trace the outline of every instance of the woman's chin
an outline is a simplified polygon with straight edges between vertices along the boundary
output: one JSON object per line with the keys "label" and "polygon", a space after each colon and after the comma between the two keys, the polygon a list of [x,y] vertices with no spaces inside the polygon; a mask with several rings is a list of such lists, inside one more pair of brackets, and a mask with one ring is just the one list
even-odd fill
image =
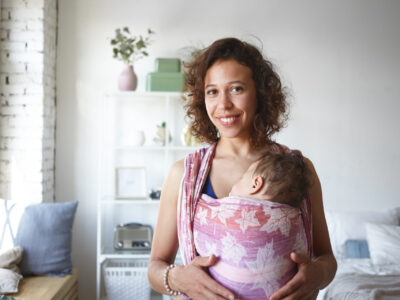
{"label": "woman's chin", "polygon": [[220,135],[222,138],[233,139],[247,139],[249,138],[249,134],[246,134],[238,130],[222,130],[224,129],[220,130],[219,129]]}

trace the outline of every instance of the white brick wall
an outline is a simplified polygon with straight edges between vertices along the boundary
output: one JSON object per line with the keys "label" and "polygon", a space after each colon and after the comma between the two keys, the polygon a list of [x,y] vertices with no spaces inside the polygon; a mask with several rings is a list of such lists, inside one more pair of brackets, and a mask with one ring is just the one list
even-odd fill
{"label": "white brick wall", "polygon": [[57,0],[1,0],[0,39],[0,197],[17,200],[22,197],[29,197],[32,202],[54,202],[54,163],[55,141],[55,81],[57,10]]}

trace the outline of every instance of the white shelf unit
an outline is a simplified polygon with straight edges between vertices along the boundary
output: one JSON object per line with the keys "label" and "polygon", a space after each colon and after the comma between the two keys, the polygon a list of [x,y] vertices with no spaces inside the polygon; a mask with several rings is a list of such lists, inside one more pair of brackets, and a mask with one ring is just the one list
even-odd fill
{"label": "white shelf unit", "polygon": [[[171,164],[199,147],[187,147],[181,143],[181,131],[186,126],[182,102],[184,94],[167,92],[149,92],[145,93],[131,92],[109,92],[104,95],[100,130],[99,135],[102,142],[100,147],[98,203],[97,234],[97,277],[96,300],[106,299],[105,295],[103,271],[103,263],[109,259],[128,259],[149,258],[149,252],[120,251],[113,248],[114,229],[116,225],[132,222],[137,222],[151,225],[154,229],[158,211],[159,201],[144,197],[140,199],[116,199],[115,194],[115,167],[145,167],[146,173],[146,189],[147,193],[151,188],[161,188],[163,182]],[[153,140],[157,126],[166,121],[166,132],[170,132],[172,140],[166,139],[166,144],[162,146],[157,144]],[[139,146],[130,144],[130,136],[134,130],[142,130],[145,135],[145,145]]]}

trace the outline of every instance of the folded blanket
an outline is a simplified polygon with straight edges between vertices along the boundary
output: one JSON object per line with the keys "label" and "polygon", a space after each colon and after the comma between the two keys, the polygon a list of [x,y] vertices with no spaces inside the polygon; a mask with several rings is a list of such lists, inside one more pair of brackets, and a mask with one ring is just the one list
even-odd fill
{"label": "folded blanket", "polygon": [[0,253],[0,293],[11,293],[18,292],[18,286],[19,282],[23,277],[19,274],[19,270],[17,264],[21,261],[23,253],[23,249],[20,247],[15,247],[4,251]]}
{"label": "folded blanket", "polygon": [[195,248],[200,256],[207,256],[214,254],[219,258],[218,262],[208,269],[214,279],[235,293],[241,299],[267,299],[276,291],[290,280],[297,273],[297,266],[290,258],[290,252],[295,251],[307,252],[307,238],[300,209],[284,204],[263,200],[234,196],[216,199],[203,194],[197,204],[193,225],[194,239]]}
{"label": "folded blanket", "polygon": [[23,249],[19,246],[13,248],[5,250],[0,252],[0,268],[8,269],[17,273],[21,273],[17,265],[21,262],[23,255]]}
{"label": "folded blanket", "polygon": [[354,300],[396,300],[400,299],[400,275],[389,275],[363,274],[356,274],[358,273],[348,274],[338,274],[326,289],[326,292],[323,298],[325,300],[345,300],[349,299]]}

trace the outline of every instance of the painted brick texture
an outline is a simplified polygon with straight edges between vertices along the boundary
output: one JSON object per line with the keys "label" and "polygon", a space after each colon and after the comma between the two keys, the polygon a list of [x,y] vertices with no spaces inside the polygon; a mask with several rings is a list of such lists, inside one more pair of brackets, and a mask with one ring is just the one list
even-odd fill
{"label": "painted brick texture", "polygon": [[55,98],[57,11],[57,0],[1,0],[0,37],[0,197],[6,199],[21,200],[33,202],[53,202],[55,193],[54,169],[55,139],[55,119],[56,113]]}

